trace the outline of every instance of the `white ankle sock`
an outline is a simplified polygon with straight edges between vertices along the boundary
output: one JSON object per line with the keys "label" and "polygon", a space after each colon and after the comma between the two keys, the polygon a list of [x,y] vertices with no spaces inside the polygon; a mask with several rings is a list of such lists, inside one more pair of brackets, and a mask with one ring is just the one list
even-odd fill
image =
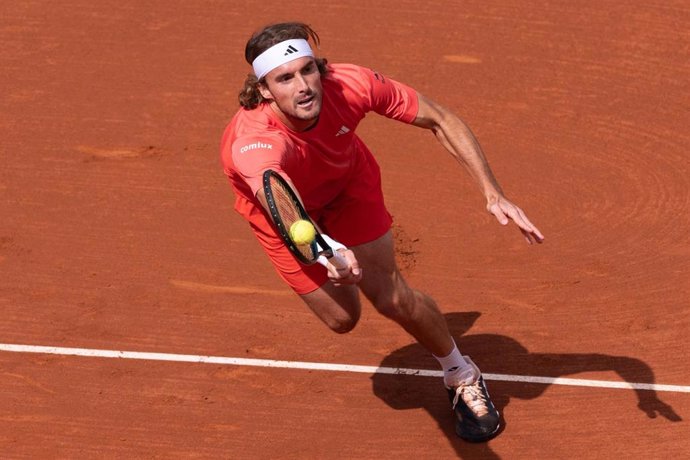
{"label": "white ankle sock", "polygon": [[455,387],[462,383],[471,383],[475,380],[474,369],[462,356],[454,341],[453,344],[453,348],[449,355],[442,357],[434,356],[443,368],[444,374],[444,382],[447,387]]}

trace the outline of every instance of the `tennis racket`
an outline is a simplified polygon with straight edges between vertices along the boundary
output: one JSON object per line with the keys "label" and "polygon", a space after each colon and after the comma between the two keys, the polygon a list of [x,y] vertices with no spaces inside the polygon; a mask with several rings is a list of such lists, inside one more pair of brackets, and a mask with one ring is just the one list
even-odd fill
{"label": "tennis racket", "polygon": [[[284,178],[274,171],[269,169],[263,173],[263,188],[269,211],[280,236],[293,255],[303,264],[310,265],[318,262],[323,264],[323,256],[338,269],[347,268],[348,265],[344,257],[329,245],[309,216],[296,193]],[[309,221],[316,228],[315,240],[308,244],[298,244],[291,238],[289,230],[293,223],[299,220]]]}

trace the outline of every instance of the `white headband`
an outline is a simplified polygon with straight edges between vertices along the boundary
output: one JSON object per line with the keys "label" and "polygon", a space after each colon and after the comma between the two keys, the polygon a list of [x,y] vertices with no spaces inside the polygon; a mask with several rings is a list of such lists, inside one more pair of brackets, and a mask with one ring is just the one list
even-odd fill
{"label": "white headband", "polygon": [[313,52],[307,41],[303,39],[291,39],[279,43],[271,47],[258,56],[252,63],[253,69],[257,79],[261,79],[272,70],[286,63],[305,56],[314,56]]}

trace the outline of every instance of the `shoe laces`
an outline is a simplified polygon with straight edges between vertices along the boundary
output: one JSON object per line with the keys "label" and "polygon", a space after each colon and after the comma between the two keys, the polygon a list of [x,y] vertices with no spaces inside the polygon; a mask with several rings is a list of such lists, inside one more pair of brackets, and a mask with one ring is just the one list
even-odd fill
{"label": "shoe laces", "polygon": [[473,413],[478,417],[488,414],[489,410],[487,401],[480,387],[479,380],[472,384],[462,384],[457,387],[455,391],[455,395],[453,401],[453,410],[461,398]]}

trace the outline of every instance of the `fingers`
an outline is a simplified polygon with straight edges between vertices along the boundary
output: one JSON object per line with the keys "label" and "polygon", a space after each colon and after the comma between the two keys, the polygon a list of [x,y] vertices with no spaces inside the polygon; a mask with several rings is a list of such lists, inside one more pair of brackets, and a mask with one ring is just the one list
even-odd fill
{"label": "fingers", "polygon": [[525,239],[528,244],[539,243],[540,245],[543,241],[543,237],[538,236],[536,233],[527,231],[521,228],[520,229]]}
{"label": "fingers", "polygon": [[520,208],[504,198],[503,199],[489,205],[489,211],[494,215],[501,225],[507,225],[511,219],[519,228],[528,244],[538,243],[542,243],[544,239],[543,235],[535,225],[531,222]]}
{"label": "fingers", "polygon": [[528,243],[531,244],[534,242],[539,243],[543,242],[544,238],[542,234],[536,226],[531,222],[520,208],[516,206],[517,213],[521,220],[516,220],[516,223],[520,228],[526,238]]}
{"label": "fingers", "polygon": [[336,286],[355,284],[362,280],[362,270],[359,266],[358,262],[355,257],[353,251],[345,249],[338,252],[344,258],[347,263],[345,267],[339,268],[329,262],[327,266],[328,272],[328,276],[331,281]]}
{"label": "fingers", "polygon": [[489,210],[496,218],[501,225],[507,225],[509,222],[509,220],[501,206],[500,206],[498,202],[489,205]]}

